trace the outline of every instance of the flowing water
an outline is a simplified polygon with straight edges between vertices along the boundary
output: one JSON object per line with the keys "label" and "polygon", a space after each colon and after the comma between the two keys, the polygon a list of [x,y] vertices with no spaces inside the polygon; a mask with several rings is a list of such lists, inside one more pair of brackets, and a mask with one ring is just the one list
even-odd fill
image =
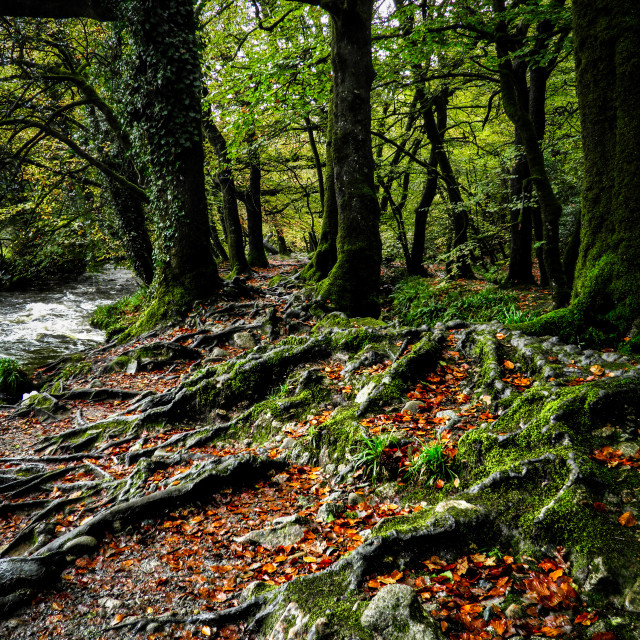
{"label": "flowing water", "polygon": [[26,367],[33,367],[56,359],[61,356],[95,346],[104,340],[104,333],[88,325],[89,316],[98,306],[113,302],[124,296],[130,295],[138,289],[139,284],[132,272],[121,268],[106,268],[98,273],[87,273],[72,282],[51,285],[46,288],[12,292],[0,292],[0,357],[12,357]]}

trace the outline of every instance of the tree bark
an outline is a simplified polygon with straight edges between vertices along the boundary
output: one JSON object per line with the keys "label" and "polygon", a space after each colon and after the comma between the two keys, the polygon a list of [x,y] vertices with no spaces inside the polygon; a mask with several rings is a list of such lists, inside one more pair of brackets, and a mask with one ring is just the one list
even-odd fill
{"label": "tree bark", "polygon": [[[504,108],[507,115],[519,132],[527,159],[533,184],[540,206],[543,225],[544,245],[544,260],[551,282],[553,303],[556,308],[567,306],[570,295],[560,256],[559,221],[562,214],[562,207],[556,196],[547,173],[544,157],[534,124],[529,114],[528,102],[523,104],[517,89],[517,82],[511,57],[510,42],[505,21],[499,20],[496,29],[496,51],[499,60],[498,67]],[[504,0],[492,0],[493,7],[498,16],[505,11]]]}
{"label": "tree bark", "polygon": [[325,193],[321,232],[317,248],[311,260],[302,273],[302,279],[312,282],[319,282],[327,278],[337,260],[338,208],[335,187],[333,156],[332,148],[333,128],[333,94],[330,101],[328,118],[327,122],[325,162]]}
{"label": "tree bark", "polygon": [[379,205],[375,192],[373,155],[371,141],[371,112],[370,93],[374,74],[371,52],[371,26],[373,0],[347,0],[342,3],[328,2],[321,5],[330,12],[333,29],[331,56],[333,75],[333,104],[332,149],[338,217],[337,261],[318,293],[321,297],[351,316],[378,316],[380,312],[379,293],[382,253],[379,229]]}
{"label": "tree bark", "polygon": [[427,173],[427,178],[425,182],[419,203],[416,208],[414,214],[414,230],[409,261],[407,265],[407,270],[409,275],[427,276],[430,275],[425,269],[422,263],[424,258],[426,228],[429,210],[432,204],[436,194],[438,177],[437,170],[437,158],[435,150],[432,146],[428,163],[431,168]]}
{"label": "tree bark", "polygon": [[236,188],[229,160],[226,142],[222,134],[211,118],[207,116],[204,120],[204,128],[208,139],[218,157],[219,169],[217,177],[221,188],[223,199],[223,211],[229,257],[233,273],[247,273],[250,269],[244,250],[242,231],[238,209]]}
{"label": "tree bark", "polygon": [[[269,264],[263,243],[263,226],[261,200],[261,172],[260,159],[256,150],[250,150],[250,169],[249,186],[245,203],[247,218],[247,224],[248,246],[247,258],[248,264],[252,267],[268,268]],[[248,143],[251,144],[253,137],[252,135]]]}
{"label": "tree bark", "polygon": [[[423,114],[425,129],[436,155],[451,207],[453,226],[453,236],[452,247],[454,251],[467,243],[468,237],[469,216],[454,172],[445,148],[441,132],[441,124],[446,121],[446,99],[441,98],[436,106],[438,117],[437,122],[432,107],[425,108]],[[459,278],[475,278],[467,255],[464,251],[455,257],[448,266]]]}
{"label": "tree bark", "polygon": [[604,330],[623,336],[640,316],[640,297],[637,290],[640,277],[640,235],[637,230],[640,217],[640,119],[637,112],[640,99],[640,8],[634,0],[605,0],[595,3],[588,0],[574,0],[573,7],[577,89],[581,121],[584,158],[584,177],[581,224],[581,243],[573,290],[572,307]]}

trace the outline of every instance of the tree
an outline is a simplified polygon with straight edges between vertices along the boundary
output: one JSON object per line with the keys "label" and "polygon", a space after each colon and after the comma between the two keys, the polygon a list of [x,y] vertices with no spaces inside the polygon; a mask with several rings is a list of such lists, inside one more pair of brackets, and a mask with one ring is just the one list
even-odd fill
{"label": "tree", "polygon": [[338,216],[337,261],[326,279],[320,284],[319,295],[338,309],[352,316],[378,316],[380,312],[378,297],[382,254],[379,230],[379,204],[375,193],[373,156],[371,142],[371,108],[370,95],[374,74],[371,53],[371,27],[373,4],[372,0],[348,0],[344,3],[311,1],[306,3],[320,6],[329,13],[332,24],[331,60],[333,73],[332,116],[331,134],[332,144],[332,155]]}
{"label": "tree", "polygon": [[7,16],[48,17],[59,18],[84,17],[106,21],[120,20],[119,24],[126,24],[130,58],[128,65],[130,93],[126,102],[127,120],[133,131],[133,142],[139,156],[145,156],[149,163],[151,184],[149,191],[155,222],[155,260],[154,299],[141,325],[150,325],[185,312],[195,299],[209,297],[219,286],[219,278],[211,246],[205,189],[200,107],[201,97],[201,74],[192,0],[169,1],[123,0],[117,3],[80,0],[65,3],[34,0],[15,2],[11,0],[3,4],[1,12]]}

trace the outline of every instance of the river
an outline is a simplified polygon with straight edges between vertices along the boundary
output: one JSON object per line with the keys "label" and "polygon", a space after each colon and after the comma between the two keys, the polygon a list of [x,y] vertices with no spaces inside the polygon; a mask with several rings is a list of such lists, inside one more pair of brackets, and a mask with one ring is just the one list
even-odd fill
{"label": "river", "polygon": [[11,357],[29,369],[67,354],[95,346],[104,340],[104,333],[91,327],[88,322],[89,316],[98,306],[113,302],[136,291],[140,284],[130,270],[108,267],[97,273],[87,273],[71,282],[53,284],[45,288],[35,288],[22,291],[0,292],[0,357]]}

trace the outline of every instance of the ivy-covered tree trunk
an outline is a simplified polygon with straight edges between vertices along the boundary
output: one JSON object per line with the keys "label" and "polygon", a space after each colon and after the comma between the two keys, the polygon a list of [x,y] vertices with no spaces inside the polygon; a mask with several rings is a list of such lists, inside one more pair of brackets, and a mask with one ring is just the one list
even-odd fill
{"label": "ivy-covered tree trunk", "polygon": [[153,304],[147,313],[146,322],[154,323],[187,310],[194,300],[209,297],[219,287],[219,278],[211,244],[204,176],[204,158],[201,127],[201,73],[192,0],[127,0],[119,4],[120,15],[128,27],[132,60],[128,109],[129,118],[136,124],[138,132],[138,149],[147,149],[151,176],[150,198],[155,218],[155,253],[156,269]]}
{"label": "ivy-covered tree trunk", "polygon": [[581,243],[573,290],[572,309],[604,331],[623,336],[640,320],[640,297],[637,290],[640,277],[640,235],[637,230],[640,219],[640,118],[638,114],[640,99],[640,8],[635,0],[573,0],[573,8],[577,87],[582,130],[584,158],[584,176],[581,224]]}
{"label": "ivy-covered tree trunk", "polygon": [[373,155],[371,141],[371,111],[370,94],[374,73],[371,54],[371,25],[373,4],[372,0],[347,0],[343,2],[323,2],[322,6],[330,13],[333,29],[331,52],[333,76],[333,105],[332,150],[338,217],[337,262],[319,290],[321,297],[351,316],[379,316],[380,308],[378,297],[382,254],[379,230],[379,205],[375,192]]}

